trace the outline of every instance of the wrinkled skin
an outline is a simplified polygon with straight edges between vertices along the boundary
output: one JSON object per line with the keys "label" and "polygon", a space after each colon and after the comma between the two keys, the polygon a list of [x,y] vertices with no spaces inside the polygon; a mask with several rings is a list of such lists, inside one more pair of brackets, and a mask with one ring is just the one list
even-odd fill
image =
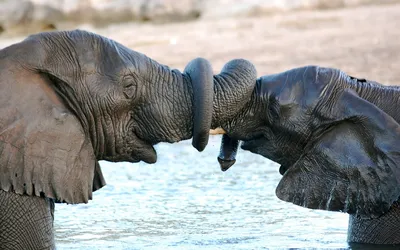
{"label": "wrinkled skin", "polygon": [[[54,235],[52,230],[54,202],[63,202],[72,204],[87,203],[92,197],[92,192],[105,185],[98,160],[155,163],[157,158],[153,145],[162,142],[176,142],[193,137],[193,146],[201,152],[207,144],[209,130],[216,117],[213,111],[215,106],[228,107],[234,103],[238,110],[242,108],[253,91],[256,74],[254,66],[246,60],[233,60],[226,64],[221,73],[214,76],[210,64],[205,59],[197,58],[190,62],[183,72],[173,70],[151,59],[116,42],[89,32],[76,30],[63,32],[42,33],[31,36],[19,43],[10,46],[0,51],[0,198],[0,246],[7,245],[9,249],[45,249],[54,248]],[[244,93],[235,101],[225,98],[224,89]],[[19,204],[26,200],[32,204],[28,210]],[[22,232],[18,241],[11,232]]]}
{"label": "wrinkled skin", "polygon": [[[233,115],[229,120],[218,124],[226,131],[221,146],[220,162],[226,160],[221,165],[222,171],[230,166],[229,160],[234,160],[235,149],[232,145],[242,140],[241,148],[261,155],[281,165],[279,171],[283,176],[276,190],[278,198],[307,208],[346,212],[350,214],[348,242],[387,244],[400,244],[400,209],[393,205],[400,197],[400,114],[398,110],[400,99],[400,88],[393,86],[384,86],[378,83],[352,77],[337,69],[310,66],[293,69],[279,74],[263,76],[256,81],[255,90],[248,103],[241,111]],[[230,155],[232,159],[225,159],[225,155]]]}

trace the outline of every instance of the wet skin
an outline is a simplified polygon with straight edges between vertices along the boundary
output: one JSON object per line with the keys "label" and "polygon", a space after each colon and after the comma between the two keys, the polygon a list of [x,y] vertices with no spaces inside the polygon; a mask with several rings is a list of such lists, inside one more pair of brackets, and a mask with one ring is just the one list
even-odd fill
{"label": "wet skin", "polygon": [[400,197],[400,115],[397,109],[400,98],[399,88],[394,86],[384,86],[376,82],[352,77],[337,69],[309,66],[294,69],[277,74],[260,77],[255,83],[255,89],[244,108],[219,126],[226,131],[222,142],[220,158],[221,168],[225,170],[233,164],[238,145],[237,141],[242,140],[241,148],[263,156],[281,165],[279,171],[283,176],[276,190],[277,198],[308,208],[350,213],[349,234],[349,242],[384,244],[400,244],[400,231],[396,229],[400,224],[400,211],[394,204]]}

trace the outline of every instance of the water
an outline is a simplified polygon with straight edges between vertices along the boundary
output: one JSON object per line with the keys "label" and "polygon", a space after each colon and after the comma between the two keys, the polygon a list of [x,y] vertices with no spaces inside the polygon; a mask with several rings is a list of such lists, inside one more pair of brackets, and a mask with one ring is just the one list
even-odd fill
{"label": "water", "polygon": [[278,200],[275,195],[275,188],[279,181],[278,165],[260,156],[243,151],[239,151],[237,163],[226,172],[221,172],[216,159],[219,149],[220,137],[212,137],[206,150],[200,154],[192,147],[189,140],[178,144],[161,144],[157,146],[159,160],[155,165],[100,162],[108,185],[94,193],[94,199],[87,204],[77,205],[56,204],[55,220],[57,249],[229,249],[305,248],[322,248],[329,249],[348,248],[346,241],[348,215],[339,213],[309,210]]}

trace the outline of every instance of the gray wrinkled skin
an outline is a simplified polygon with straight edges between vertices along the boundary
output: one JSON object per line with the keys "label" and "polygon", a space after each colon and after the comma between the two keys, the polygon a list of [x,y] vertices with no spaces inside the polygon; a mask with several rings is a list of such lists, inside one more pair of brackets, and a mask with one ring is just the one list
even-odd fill
{"label": "gray wrinkled skin", "polygon": [[[76,30],[68,32],[43,33],[31,36],[22,42],[3,49],[0,53],[0,88],[1,92],[0,135],[0,189],[28,195],[45,196],[62,202],[75,203],[87,202],[91,197],[93,186],[100,187],[105,184],[100,169],[97,164],[99,160],[155,163],[156,153],[152,145],[162,141],[171,143],[190,138],[193,132],[193,85],[198,79],[161,65],[142,54],[131,50],[107,38],[83,31]],[[212,77],[202,84],[212,85]],[[205,60],[197,60],[194,66],[201,64]],[[207,109],[212,109],[211,102]]]}
{"label": "gray wrinkled skin", "polygon": [[53,230],[54,208],[54,201],[50,199],[20,195],[10,192],[0,191],[0,250],[17,250],[21,249],[32,250],[42,250],[55,249],[55,244]]}
{"label": "gray wrinkled skin", "polygon": [[279,74],[264,76],[258,79],[250,101],[243,111],[234,115],[232,119],[221,125],[232,140],[243,140],[241,148],[262,155],[280,164],[280,172],[283,176],[276,190],[278,198],[307,208],[346,212],[351,215],[349,230],[349,240],[353,242],[392,244],[400,244],[400,233],[387,239],[379,238],[378,234],[373,234],[362,226],[364,222],[371,226],[385,223],[387,232],[392,232],[393,224],[387,218],[400,217],[399,209],[392,211],[390,216],[386,216],[393,203],[400,198],[400,126],[400,114],[397,110],[400,94],[399,87],[384,86],[372,81],[352,77],[339,70],[312,66],[293,69]]}
{"label": "gray wrinkled skin", "polygon": [[[43,210],[44,206],[35,205],[34,200],[71,203],[69,204],[86,203],[92,198],[92,192],[104,186],[105,182],[98,161],[103,160],[118,162],[122,161],[154,163],[158,159],[153,145],[162,142],[176,142],[193,137],[193,146],[201,152],[207,144],[209,130],[216,117],[214,108],[231,106],[231,99],[225,97],[224,88],[234,92],[239,89],[245,97],[252,93],[256,74],[254,66],[246,60],[232,60],[226,64],[221,74],[214,76],[209,62],[201,57],[190,61],[182,74],[112,40],[89,32],[75,30],[73,31],[42,33],[31,36],[21,42],[0,50],[0,189],[11,194],[8,199],[32,199],[32,209]],[[7,226],[5,230],[0,230],[0,246],[11,240],[5,232],[16,231],[27,222],[23,220],[9,224],[7,220],[13,221],[21,212],[6,201],[2,203],[1,211],[15,210],[15,213],[0,214]],[[15,249],[25,249],[29,245],[42,245],[40,237],[24,238],[27,242],[15,245]],[[28,231],[41,230],[42,222],[52,224],[53,218],[42,216],[33,223]],[[240,104],[235,101],[239,110],[245,105],[244,98]],[[55,238],[51,227],[50,238]]]}
{"label": "gray wrinkled skin", "polygon": [[400,208],[398,202],[395,202],[391,207],[388,212],[378,218],[366,219],[351,215],[349,219],[348,238],[347,237],[348,242],[359,242],[384,245],[385,244],[389,245],[393,244],[397,244],[399,240],[400,230],[399,226],[400,222]]}

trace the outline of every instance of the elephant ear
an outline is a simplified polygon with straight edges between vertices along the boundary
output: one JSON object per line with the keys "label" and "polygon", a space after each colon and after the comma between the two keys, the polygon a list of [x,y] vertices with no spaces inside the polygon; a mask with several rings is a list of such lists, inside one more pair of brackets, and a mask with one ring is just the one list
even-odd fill
{"label": "elephant ear", "polygon": [[15,79],[11,84],[4,80],[0,84],[0,188],[5,191],[11,191],[19,194],[32,195],[53,198],[58,202],[75,203],[87,203],[92,196],[92,191],[101,188],[105,183],[90,140],[85,134],[79,121],[65,106],[50,86],[51,82],[45,77],[38,74],[22,71],[15,75]]}
{"label": "elephant ear", "polygon": [[344,90],[336,101],[331,110],[332,121],[326,124],[329,128],[313,138],[298,161],[286,171],[276,190],[276,195],[282,200],[313,209],[319,209],[333,211],[340,211],[366,218],[375,218],[387,212],[393,203],[399,199],[400,193],[400,126],[395,120],[373,104],[361,98],[353,90]]}

